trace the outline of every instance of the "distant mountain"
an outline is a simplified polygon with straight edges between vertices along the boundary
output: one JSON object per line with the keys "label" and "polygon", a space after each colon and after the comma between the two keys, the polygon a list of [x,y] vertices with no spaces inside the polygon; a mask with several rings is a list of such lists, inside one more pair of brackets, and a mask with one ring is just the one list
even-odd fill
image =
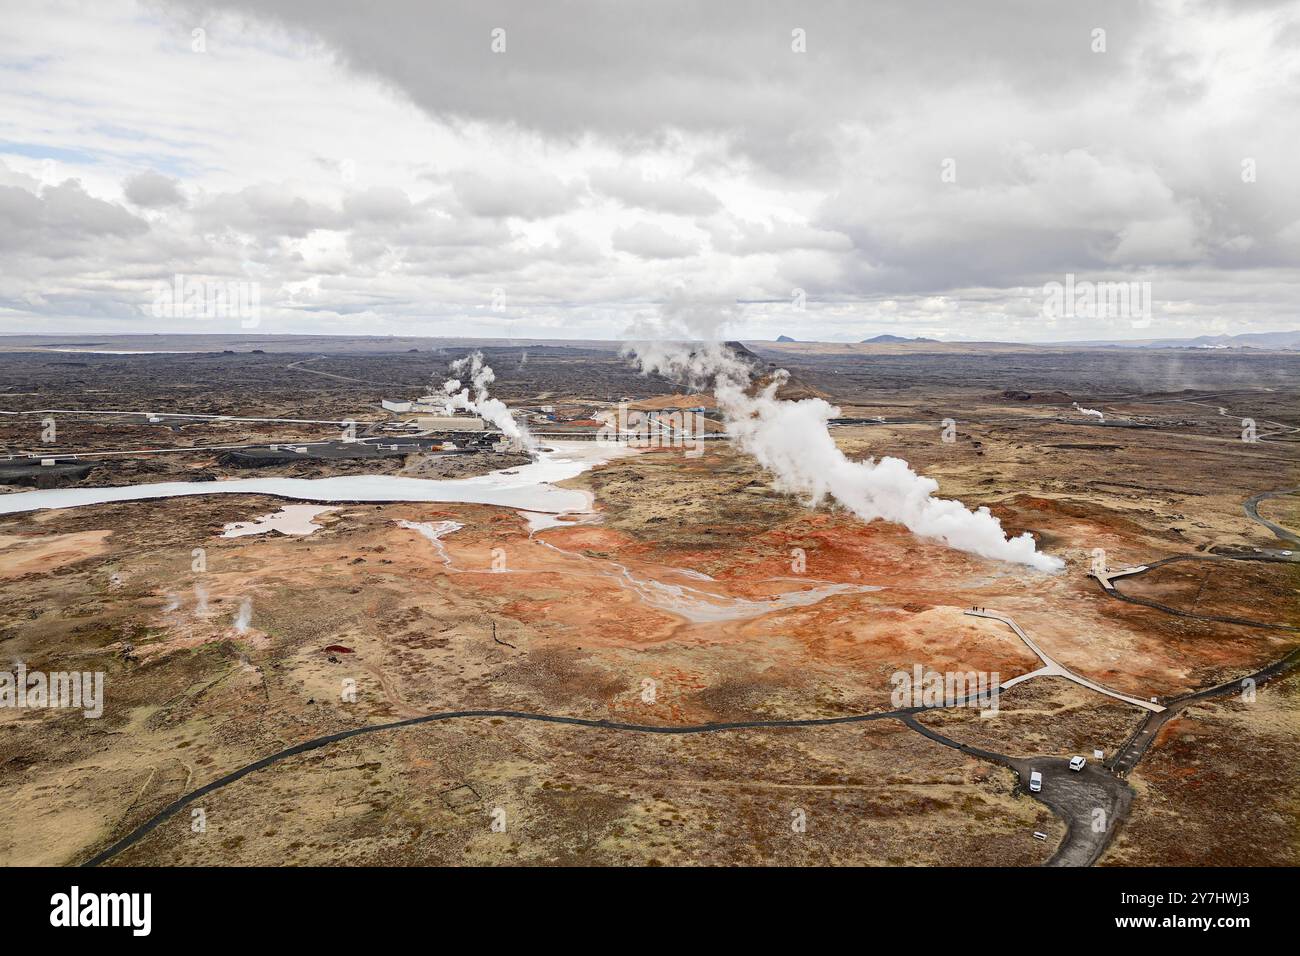
{"label": "distant mountain", "polygon": [[1300,350],[1300,330],[1287,331],[1256,333],[1243,333],[1232,335],[1205,335],[1189,338],[1146,339],[1140,340],[1098,340],[1071,342],[1065,344],[1135,348],[1179,348],[1212,349],[1254,348],[1268,350]]}
{"label": "distant mountain", "polygon": [[775,341],[779,343],[793,343],[799,341],[784,334],[779,336]]}
{"label": "distant mountain", "polygon": [[882,334],[874,337],[862,340],[860,344],[877,344],[900,343],[916,342],[925,343],[937,342],[939,340],[921,337],[911,338],[887,334]]}

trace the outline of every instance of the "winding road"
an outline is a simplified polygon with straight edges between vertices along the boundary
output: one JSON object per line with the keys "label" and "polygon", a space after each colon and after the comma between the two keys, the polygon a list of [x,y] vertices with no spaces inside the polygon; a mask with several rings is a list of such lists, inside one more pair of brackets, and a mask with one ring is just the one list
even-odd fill
{"label": "winding road", "polygon": [[1114,755],[1107,765],[1116,775],[1126,776],[1143,757],[1165,723],[1177,715],[1187,706],[1198,701],[1234,693],[1241,693],[1250,685],[1257,686],[1269,680],[1285,674],[1300,664],[1300,646],[1285,657],[1241,678],[1235,678],[1215,686],[1188,694],[1169,703],[1162,713],[1153,713],[1139,726],[1125,743]]}
{"label": "winding road", "polygon": [[1243,504],[1243,508],[1248,517],[1268,528],[1275,536],[1284,541],[1300,545],[1300,535],[1282,526],[1260,516],[1258,512],[1259,505],[1263,500],[1291,495],[1300,494],[1300,487],[1288,489],[1261,493],[1251,497]]}
{"label": "winding road", "polygon": [[1289,563],[1291,559],[1266,553],[1260,555],[1216,555],[1180,554],[1153,561],[1141,566],[1113,572],[1091,573],[1093,577],[1098,579],[1107,595],[1118,600],[1155,609],[1171,615],[1196,620],[1255,628],[1300,631],[1300,627],[1283,623],[1265,622],[1231,616],[1202,614],[1183,610],[1149,599],[1123,594],[1113,582],[1119,576],[1133,577],[1166,565],[1181,562],[1218,562],[1239,560]]}
{"label": "winding road", "polygon": [[[1163,713],[1151,714],[1134,732],[1107,764],[1117,776],[1126,776],[1143,757],[1163,726],[1190,704],[1205,699],[1243,691],[1248,686],[1257,686],[1290,671],[1300,664],[1300,647],[1296,647],[1285,657],[1262,668],[1254,673],[1185,695],[1170,702]],[[1106,575],[1093,575],[1101,580],[1107,594],[1116,599],[1151,607],[1166,613],[1196,619],[1299,632],[1300,627],[1285,624],[1257,622],[1235,618],[1192,614],[1155,602],[1124,595],[1102,578]],[[1218,555],[1174,555],[1125,572],[1135,574],[1179,560],[1198,560],[1209,561],[1234,560],[1295,562],[1297,558],[1284,552],[1262,551],[1258,554]],[[1289,542],[1300,542],[1300,535],[1258,515],[1258,504],[1266,499],[1300,493],[1300,487],[1256,494],[1242,505],[1247,516],[1269,529],[1279,539]]]}
{"label": "winding road", "polygon": [[[1163,713],[1153,713],[1137,728],[1108,764],[1113,773],[1122,777],[1132,770],[1145,754],[1163,726],[1191,703],[1243,690],[1249,682],[1255,686],[1288,672],[1300,663],[1300,646],[1285,657],[1249,675],[1189,694],[1170,702]],[[1123,595],[1110,581],[1120,575],[1136,575],[1176,561],[1224,561],[1235,560],[1296,562],[1298,558],[1285,552],[1261,550],[1258,554],[1246,553],[1231,555],[1176,555],[1118,572],[1094,574],[1107,594],[1115,599],[1143,605],[1174,615],[1202,620],[1290,631],[1300,631],[1300,627],[1286,624],[1260,622],[1231,617],[1193,614],[1154,601]],[[1300,493],[1300,487],[1256,494],[1242,505],[1247,516],[1269,529],[1280,540],[1300,543],[1300,535],[1258,515],[1258,504],[1266,499]]]}
{"label": "winding road", "polygon": [[[458,719],[489,718],[549,723],[623,732],[669,735],[694,735],[728,731],[819,727],[868,722],[886,719],[899,719],[905,723],[914,714],[928,708],[916,707],[890,711],[822,718],[739,721],[676,726],[668,725],[648,725],[507,710],[469,710],[435,713],[393,722],[355,728],[311,739],[255,761],[178,798],[128,834],[81,865],[85,867],[94,867],[108,861],[136,843],[178,812],[202,797],[236,782],[252,773],[292,757],[361,735],[401,729],[422,724]],[[909,726],[931,737],[931,732],[908,722]],[[991,754],[1003,765],[1009,765],[1009,758]]]}

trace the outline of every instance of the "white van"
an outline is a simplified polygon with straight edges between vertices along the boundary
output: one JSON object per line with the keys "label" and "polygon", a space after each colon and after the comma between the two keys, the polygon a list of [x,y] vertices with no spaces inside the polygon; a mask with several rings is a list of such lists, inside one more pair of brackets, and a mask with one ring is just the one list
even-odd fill
{"label": "white van", "polygon": [[1031,771],[1029,786],[1030,791],[1035,792],[1041,791],[1042,787],[1042,776],[1040,772],[1036,771]]}

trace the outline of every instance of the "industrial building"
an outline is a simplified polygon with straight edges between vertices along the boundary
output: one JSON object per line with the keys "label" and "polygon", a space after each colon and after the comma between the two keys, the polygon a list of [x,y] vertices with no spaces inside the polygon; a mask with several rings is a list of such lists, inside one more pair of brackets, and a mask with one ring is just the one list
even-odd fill
{"label": "industrial building", "polygon": [[485,430],[487,424],[482,419],[475,416],[454,416],[441,415],[437,416],[415,416],[414,423],[421,432],[481,432]]}
{"label": "industrial building", "polygon": [[474,415],[464,415],[448,414],[445,402],[437,396],[428,395],[411,402],[380,401],[382,408],[394,415],[415,417],[403,419],[405,423],[412,425],[421,433],[450,433],[483,432],[487,427],[484,420]]}

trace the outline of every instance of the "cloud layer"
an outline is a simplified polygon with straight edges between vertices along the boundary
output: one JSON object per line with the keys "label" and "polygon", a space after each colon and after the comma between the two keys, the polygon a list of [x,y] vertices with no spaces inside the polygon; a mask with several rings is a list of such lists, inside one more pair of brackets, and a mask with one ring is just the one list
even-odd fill
{"label": "cloud layer", "polygon": [[[259,283],[265,331],[419,333],[613,338],[675,285],[717,288],[738,302],[734,335],[855,340],[883,331],[944,337],[1046,339],[1133,337],[1295,327],[1300,262],[1300,193],[1289,180],[1300,139],[1300,11],[1294,3],[1149,2],[960,4],[667,2],[638,8],[587,0],[566,3],[386,4],[383,17],[363,6],[290,1],[143,4],[116,0],[14,8],[0,43],[0,331],[224,331],[223,319],[163,320],[148,314],[151,286],[178,273]],[[1150,324],[1122,316],[1042,316],[1043,286],[1070,273],[1082,280],[1150,281],[1154,306]]]}

